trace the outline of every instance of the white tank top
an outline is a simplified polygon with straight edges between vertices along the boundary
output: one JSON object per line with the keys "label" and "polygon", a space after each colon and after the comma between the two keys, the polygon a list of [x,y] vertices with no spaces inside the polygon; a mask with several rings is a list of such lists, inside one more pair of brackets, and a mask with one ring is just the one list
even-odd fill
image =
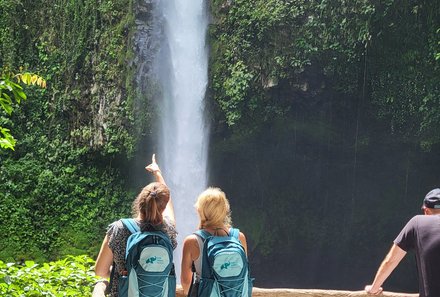
{"label": "white tank top", "polygon": [[199,248],[199,255],[197,259],[195,261],[194,259],[195,275],[195,281],[196,283],[200,282],[201,277],[202,261],[203,245],[204,247],[203,239],[201,238],[197,235],[195,235],[197,239]]}

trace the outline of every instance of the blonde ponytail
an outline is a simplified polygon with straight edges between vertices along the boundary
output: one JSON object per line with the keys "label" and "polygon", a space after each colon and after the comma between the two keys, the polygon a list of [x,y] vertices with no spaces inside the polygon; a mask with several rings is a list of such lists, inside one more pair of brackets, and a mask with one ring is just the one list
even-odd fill
{"label": "blonde ponytail", "polygon": [[232,221],[231,222],[230,206],[229,202],[224,192],[219,188],[210,187],[200,194],[196,202],[195,206],[197,210],[200,220],[199,225],[199,229],[208,228],[214,228],[231,227]]}

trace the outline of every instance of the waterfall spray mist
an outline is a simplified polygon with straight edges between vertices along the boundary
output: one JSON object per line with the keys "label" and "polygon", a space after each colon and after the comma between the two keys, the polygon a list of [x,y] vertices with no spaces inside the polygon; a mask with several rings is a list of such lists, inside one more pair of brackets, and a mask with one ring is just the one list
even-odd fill
{"label": "waterfall spray mist", "polygon": [[207,68],[208,52],[205,38],[208,24],[206,1],[202,0],[163,0],[157,4],[155,11],[156,17],[162,21],[162,38],[159,52],[156,56],[154,68],[159,79],[163,96],[160,100],[161,120],[161,130],[159,142],[159,152],[160,164],[166,174],[165,178],[171,190],[176,213],[179,247],[175,253],[176,272],[179,278],[180,274],[181,248],[184,237],[195,231],[198,219],[193,205],[199,193],[203,192],[207,182],[207,161],[208,129],[204,117],[204,100],[207,83]]}

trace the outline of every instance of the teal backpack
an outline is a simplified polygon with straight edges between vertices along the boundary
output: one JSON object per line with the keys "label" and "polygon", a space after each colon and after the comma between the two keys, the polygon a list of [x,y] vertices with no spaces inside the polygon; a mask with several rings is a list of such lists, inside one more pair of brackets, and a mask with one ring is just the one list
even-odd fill
{"label": "teal backpack", "polygon": [[252,293],[253,279],[250,278],[249,266],[246,253],[239,239],[239,230],[232,228],[229,231],[229,236],[214,236],[203,230],[198,230],[195,234],[203,239],[202,263],[201,278],[197,290],[197,297],[251,297]]}
{"label": "teal backpack", "polygon": [[136,222],[132,219],[121,219],[124,225],[132,233],[128,239],[127,243],[125,260],[126,264],[127,276],[120,276],[118,285],[119,297],[175,297],[176,291],[176,280],[173,261],[173,250],[171,242],[166,233],[160,231],[146,232],[141,232]]}

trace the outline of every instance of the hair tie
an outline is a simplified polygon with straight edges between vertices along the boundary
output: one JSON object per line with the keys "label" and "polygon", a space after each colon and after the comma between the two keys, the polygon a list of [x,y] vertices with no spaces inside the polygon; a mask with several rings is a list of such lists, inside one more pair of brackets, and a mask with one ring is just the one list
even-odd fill
{"label": "hair tie", "polygon": [[155,191],[151,191],[150,194],[152,198],[156,199],[157,197],[157,192]]}

